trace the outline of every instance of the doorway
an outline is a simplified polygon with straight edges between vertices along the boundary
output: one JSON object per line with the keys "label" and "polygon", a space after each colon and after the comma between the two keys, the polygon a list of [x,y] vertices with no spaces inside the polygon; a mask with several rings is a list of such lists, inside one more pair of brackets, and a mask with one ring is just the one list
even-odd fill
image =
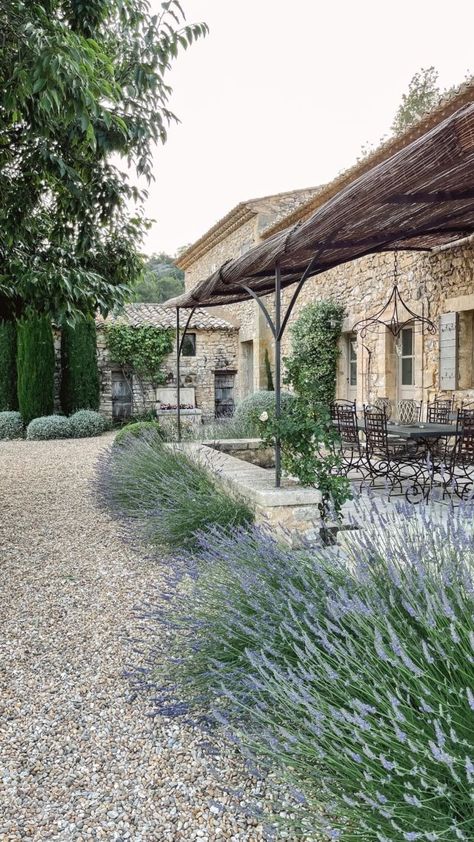
{"label": "doorway", "polygon": [[111,375],[112,405],[112,417],[114,421],[122,421],[127,420],[131,417],[132,413],[133,395],[130,380],[126,378],[122,370],[112,370]]}
{"label": "doorway", "polygon": [[396,350],[398,358],[398,376],[397,380],[398,386],[398,400],[411,399],[414,397],[415,385],[415,338],[414,327],[411,325],[402,329],[399,336],[396,341]]}
{"label": "doorway", "polygon": [[356,401],[357,397],[357,379],[358,375],[357,356],[357,334],[353,333],[347,334],[346,343],[346,377],[347,383],[346,396],[349,401]]}
{"label": "doorway", "polygon": [[215,418],[225,418],[232,417],[234,413],[235,403],[234,395],[235,385],[235,373],[226,371],[215,371]]}

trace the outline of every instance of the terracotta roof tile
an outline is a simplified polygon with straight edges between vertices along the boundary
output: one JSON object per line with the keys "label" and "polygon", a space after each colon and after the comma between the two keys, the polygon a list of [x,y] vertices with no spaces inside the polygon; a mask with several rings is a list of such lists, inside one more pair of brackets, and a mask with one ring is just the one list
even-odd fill
{"label": "terracotta roof tile", "polygon": [[[133,303],[125,306],[124,310],[117,314],[110,314],[105,321],[101,316],[96,316],[96,323],[100,325],[116,323],[124,323],[134,327],[149,326],[160,328],[176,328],[176,316],[173,310],[164,308],[163,304],[147,303]],[[193,315],[189,327],[198,330],[237,330],[236,326],[224,319],[213,315],[203,308],[198,308]]]}

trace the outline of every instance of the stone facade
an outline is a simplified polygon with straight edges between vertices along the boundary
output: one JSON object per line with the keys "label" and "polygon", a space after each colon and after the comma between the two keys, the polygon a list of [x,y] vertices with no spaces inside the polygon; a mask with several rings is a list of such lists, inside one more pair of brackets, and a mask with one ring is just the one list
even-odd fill
{"label": "stone facade", "polygon": [[[201,411],[203,421],[212,420],[215,416],[215,390],[216,372],[227,372],[234,375],[237,368],[237,346],[235,329],[231,327],[227,330],[203,330],[193,329],[188,331],[196,336],[196,356],[181,356],[181,384],[186,387],[193,387],[195,394],[195,404]],[[112,381],[114,374],[122,373],[122,368],[110,359],[105,343],[104,331],[99,327],[98,334],[98,354],[101,383],[101,411],[111,419],[113,415]],[[129,381],[133,394],[132,415],[140,414],[155,408],[156,404],[156,388],[148,381],[142,382],[133,372],[125,371],[124,376]],[[176,340],[172,352],[164,360],[162,367],[167,383],[176,386]]]}
{"label": "stone facade", "polygon": [[[290,328],[304,306],[311,302],[331,299],[343,303],[346,313],[341,341],[337,381],[337,397],[355,399],[360,406],[381,397],[389,397],[393,403],[409,397],[427,404],[435,395],[453,396],[457,401],[474,401],[474,243],[470,240],[429,253],[399,252],[396,259],[392,252],[369,256],[335,268],[310,279],[302,289],[289,321]],[[214,309],[239,325],[237,397],[244,397],[249,391],[267,388],[265,365],[265,349],[273,363],[273,338],[259,307],[253,300]],[[396,280],[403,298],[414,313],[430,318],[437,327],[433,335],[413,321],[412,383],[402,382],[401,342],[394,340],[389,330],[382,327],[351,345],[352,328],[360,320],[381,310],[389,297]],[[253,244],[266,235],[257,210],[255,215],[214,245],[186,268],[186,289],[192,288],[197,281],[208,275],[226,260],[238,256],[253,236]],[[443,390],[440,375],[439,320],[443,313],[457,313],[458,364],[455,388]],[[291,330],[287,330],[282,341],[282,354],[288,354],[291,348]],[[283,292],[283,305],[287,305],[294,291],[294,286]],[[265,304],[272,314],[274,307],[273,296],[265,296]],[[356,382],[351,386],[351,372]],[[410,315],[402,312],[403,321]]]}

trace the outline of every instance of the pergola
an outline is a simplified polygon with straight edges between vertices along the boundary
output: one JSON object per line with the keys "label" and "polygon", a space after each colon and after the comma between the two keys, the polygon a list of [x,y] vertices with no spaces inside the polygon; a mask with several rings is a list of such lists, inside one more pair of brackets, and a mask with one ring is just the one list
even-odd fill
{"label": "pergola", "polygon": [[[178,430],[180,435],[179,360],[185,333],[195,308],[221,305],[255,299],[262,310],[275,339],[275,388],[276,416],[280,416],[281,374],[281,340],[297,298],[306,280],[327,270],[366,255],[389,251],[430,251],[436,247],[454,242],[474,233],[474,101],[468,103],[397,152],[346,184],[326,201],[306,220],[281,231],[236,259],[225,262],[219,269],[183,295],[168,302],[166,306],[176,308],[178,344]],[[281,290],[292,285],[296,286],[284,314],[281,308]],[[180,309],[192,310],[180,341]],[[262,299],[269,294],[275,294],[275,312],[273,318]],[[280,444],[276,441],[276,486],[280,485]]]}

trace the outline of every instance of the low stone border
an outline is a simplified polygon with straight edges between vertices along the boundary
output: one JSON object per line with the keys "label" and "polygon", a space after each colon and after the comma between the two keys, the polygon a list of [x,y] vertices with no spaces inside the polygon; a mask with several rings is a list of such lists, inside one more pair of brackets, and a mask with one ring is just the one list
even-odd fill
{"label": "low stone border", "polygon": [[[281,489],[274,488],[274,473],[236,457],[229,452],[221,452],[225,449],[230,451],[245,450],[249,451],[257,445],[258,439],[197,443],[183,443],[178,446],[192,459],[204,465],[218,478],[220,483],[232,494],[242,499],[254,509],[256,523],[268,526],[294,545],[301,543],[301,539],[312,540],[319,538],[321,519],[318,506],[321,502],[322,496],[319,490],[299,486],[288,481],[283,481]],[[234,447],[229,446],[229,441],[234,441]]]}

